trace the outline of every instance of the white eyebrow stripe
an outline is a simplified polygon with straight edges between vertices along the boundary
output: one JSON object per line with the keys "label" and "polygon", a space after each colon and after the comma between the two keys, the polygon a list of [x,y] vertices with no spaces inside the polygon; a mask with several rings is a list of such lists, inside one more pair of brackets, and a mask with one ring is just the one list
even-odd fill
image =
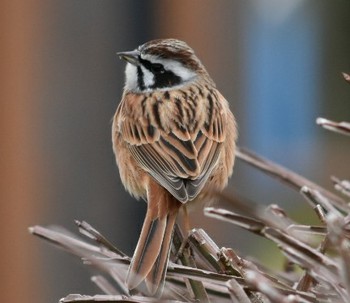
{"label": "white eyebrow stripe", "polygon": [[163,65],[164,69],[172,71],[175,75],[179,76],[185,83],[196,76],[196,73],[182,65],[180,62],[174,60],[161,58],[153,55],[145,54],[141,54],[141,58],[148,61],[152,63],[159,63]]}

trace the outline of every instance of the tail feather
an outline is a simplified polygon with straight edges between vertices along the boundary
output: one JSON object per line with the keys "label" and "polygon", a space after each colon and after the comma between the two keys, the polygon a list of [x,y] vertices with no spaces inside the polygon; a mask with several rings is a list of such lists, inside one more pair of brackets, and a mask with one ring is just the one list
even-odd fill
{"label": "tail feather", "polygon": [[162,246],[155,263],[145,280],[149,292],[153,295],[158,292],[159,292],[159,288],[162,288],[162,284],[164,280],[168,262],[170,254],[170,248],[172,240],[174,227],[176,221],[177,213],[169,215],[167,219],[167,223],[164,235]]}
{"label": "tail feather", "polygon": [[174,226],[179,208],[181,204],[163,188],[159,185],[154,183],[150,188],[148,195],[148,206],[146,215],[141,232],[141,234],[130,265],[126,283],[129,289],[134,289],[144,280],[151,295],[156,294],[164,279],[168,261]]}
{"label": "tail feather", "polygon": [[130,265],[126,283],[129,289],[133,289],[137,287],[146,277],[152,268],[155,263],[161,247],[159,244],[162,243],[163,236],[166,225],[165,219],[161,220],[157,219],[153,220],[148,216],[146,215],[140,237]]}

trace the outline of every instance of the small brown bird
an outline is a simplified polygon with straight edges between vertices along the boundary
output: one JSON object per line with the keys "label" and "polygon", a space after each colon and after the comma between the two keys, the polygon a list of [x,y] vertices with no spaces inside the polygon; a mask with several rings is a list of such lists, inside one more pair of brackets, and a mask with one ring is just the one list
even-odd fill
{"label": "small brown bird", "polygon": [[144,280],[151,295],[161,292],[167,266],[175,221],[180,208],[190,202],[203,201],[214,190],[222,190],[226,185],[233,168],[235,153],[235,143],[237,135],[235,120],[227,102],[217,89],[213,81],[191,48],[184,42],[174,39],[161,39],[148,42],[131,51],[118,53],[121,58],[127,61],[126,70],[126,79],[123,96],[114,117],[112,129],[113,147],[122,182],[131,195],[145,199],[148,203],[146,215],[139,240],[132,259],[126,283],[129,289],[134,289]]}

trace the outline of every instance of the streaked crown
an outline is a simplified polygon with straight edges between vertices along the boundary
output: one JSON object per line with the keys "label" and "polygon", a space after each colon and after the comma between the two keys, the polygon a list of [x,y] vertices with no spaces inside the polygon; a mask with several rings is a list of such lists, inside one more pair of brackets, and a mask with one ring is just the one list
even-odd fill
{"label": "streaked crown", "polygon": [[160,39],[150,41],[140,46],[133,51],[117,53],[121,58],[127,61],[126,72],[126,78],[125,89],[129,91],[140,92],[156,90],[167,90],[177,88],[188,84],[196,80],[200,77],[213,84],[213,83],[201,62],[196,56],[192,48],[182,41],[174,39]]}

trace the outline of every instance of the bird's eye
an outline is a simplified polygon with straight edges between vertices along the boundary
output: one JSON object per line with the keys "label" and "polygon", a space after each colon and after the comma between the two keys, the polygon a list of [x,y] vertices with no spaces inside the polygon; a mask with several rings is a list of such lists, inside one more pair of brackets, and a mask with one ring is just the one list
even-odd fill
{"label": "bird's eye", "polygon": [[162,64],[158,63],[154,63],[153,65],[152,63],[152,71],[158,73],[164,73],[165,71],[165,70]]}

